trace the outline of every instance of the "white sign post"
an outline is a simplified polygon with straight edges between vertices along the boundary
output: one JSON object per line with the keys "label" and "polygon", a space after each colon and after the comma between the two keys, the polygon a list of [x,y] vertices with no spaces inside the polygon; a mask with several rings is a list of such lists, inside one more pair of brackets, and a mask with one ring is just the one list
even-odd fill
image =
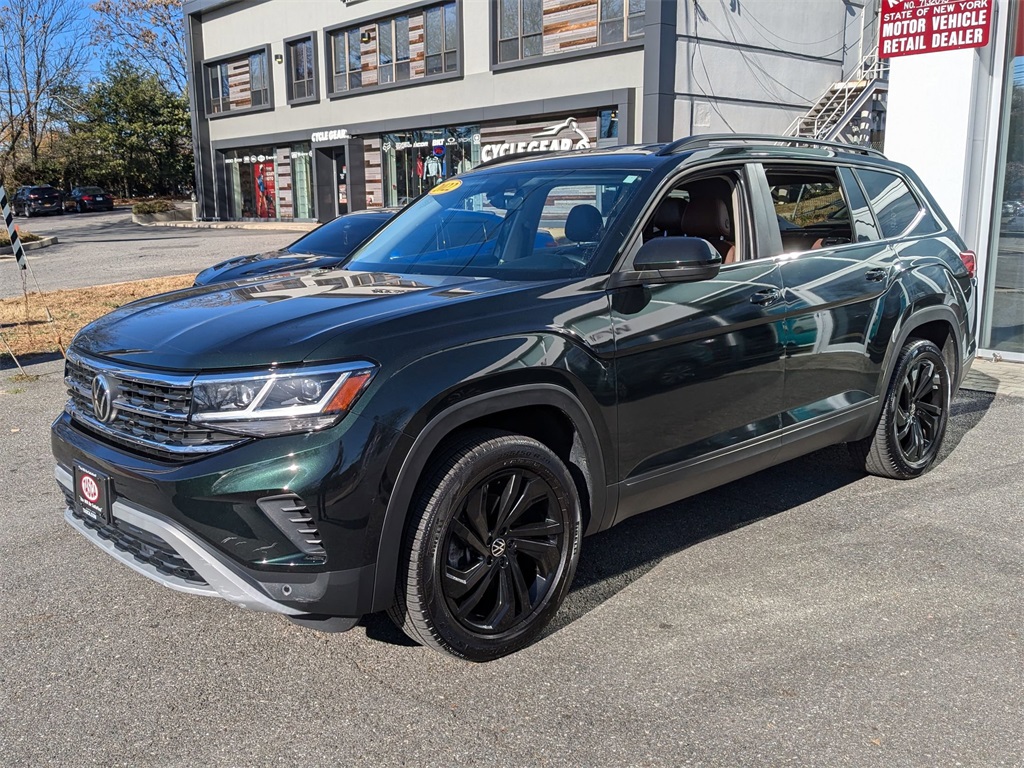
{"label": "white sign post", "polygon": [[23,247],[16,226],[13,222],[13,213],[10,207],[9,201],[4,187],[0,186],[0,207],[9,235],[14,255],[17,263],[21,270],[28,269]]}

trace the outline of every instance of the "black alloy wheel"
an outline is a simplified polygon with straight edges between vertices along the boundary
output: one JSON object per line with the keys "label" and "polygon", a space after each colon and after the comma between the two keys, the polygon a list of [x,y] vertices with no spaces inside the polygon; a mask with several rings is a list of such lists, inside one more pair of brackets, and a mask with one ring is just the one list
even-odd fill
{"label": "black alloy wheel", "polygon": [[448,445],[428,471],[416,509],[419,517],[411,523],[405,550],[407,580],[400,579],[391,616],[414,641],[474,661],[487,661],[518,650],[534,640],[563,600],[576,566],[581,531],[579,502],[572,476],[558,457],[548,447],[529,437],[479,429]]}
{"label": "black alloy wheel", "polygon": [[87,212],[87,207],[85,203],[81,201],[79,201],[77,205],[77,209],[79,213],[83,213]]}
{"label": "black alloy wheel", "polygon": [[447,606],[457,621],[467,629],[485,634],[497,634],[520,626],[544,599],[553,583],[559,567],[568,523],[567,513],[558,503],[552,486],[536,473],[523,467],[494,473],[475,486],[460,502],[448,530],[440,576]]}
{"label": "black alloy wheel", "polygon": [[912,339],[902,348],[874,436],[850,445],[855,455],[860,457],[868,473],[896,479],[908,479],[924,473],[935,461],[938,456],[947,425],[951,396],[951,381],[948,367],[938,347],[931,341]]}

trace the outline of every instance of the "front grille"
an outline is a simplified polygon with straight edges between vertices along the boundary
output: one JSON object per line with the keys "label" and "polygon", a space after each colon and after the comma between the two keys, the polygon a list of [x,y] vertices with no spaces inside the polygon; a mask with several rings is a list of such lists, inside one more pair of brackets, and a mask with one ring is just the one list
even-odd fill
{"label": "front grille", "polygon": [[136,560],[153,566],[163,574],[176,577],[198,585],[207,585],[206,581],[160,537],[119,519],[113,524],[101,523],[77,512],[71,493],[62,486],[67,504],[73,515],[102,538],[111,542],[117,548],[133,556]]}
{"label": "front grille", "polygon": [[[239,436],[195,426],[188,421],[191,399],[191,377],[154,374],[147,372],[110,368],[69,353],[64,374],[69,396],[68,410],[74,420],[111,441],[140,453],[164,459],[179,459],[194,454],[204,454],[222,450],[243,441]],[[96,419],[92,394],[93,381],[98,372],[106,375],[116,391],[113,403],[116,413],[108,424]]]}

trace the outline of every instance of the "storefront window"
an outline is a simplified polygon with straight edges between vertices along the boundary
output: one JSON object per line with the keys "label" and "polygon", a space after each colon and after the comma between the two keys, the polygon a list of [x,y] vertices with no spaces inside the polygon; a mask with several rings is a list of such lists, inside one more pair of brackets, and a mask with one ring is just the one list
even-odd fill
{"label": "storefront window", "polygon": [[304,142],[289,146],[245,148],[226,152],[224,156],[232,219],[241,220],[286,220],[315,218],[313,204],[312,152],[309,143]]}
{"label": "storefront window", "polygon": [[1011,40],[1007,89],[1005,98],[1000,157],[997,179],[997,206],[994,212],[993,239],[986,280],[988,288],[982,346],[988,349],[1024,356],[1024,8],[1018,7],[1015,40]]}
{"label": "storefront window", "polygon": [[461,126],[440,129],[418,130],[383,135],[381,144],[383,164],[384,202],[385,206],[402,206],[424,193],[441,181],[472,169],[480,162],[480,135],[478,126]]}

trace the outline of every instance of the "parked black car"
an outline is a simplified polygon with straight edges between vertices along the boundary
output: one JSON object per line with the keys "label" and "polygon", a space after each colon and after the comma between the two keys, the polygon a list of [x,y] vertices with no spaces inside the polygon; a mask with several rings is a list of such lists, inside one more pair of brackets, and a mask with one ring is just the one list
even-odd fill
{"label": "parked black car", "polygon": [[341,263],[352,251],[396,214],[399,209],[382,208],[355,212],[340,216],[308,233],[284,249],[263,254],[238,257],[221,262],[200,272],[195,279],[195,286],[237,280],[276,273],[307,269],[326,269]]}
{"label": "parked black car", "polygon": [[65,199],[64,204],[65,209],[82,213],[89,211],[112,211],[114,207],[114,197],[100,187],[92,186],[74,187],[69,196]]}
{"label": "parked black car", "polygon": [[27,218],[35,215],[48,214],[62,214],[63,212],[61,192],[52,186],[46,185],[22,187],[18,189],[11,201],[13,215],[20,215]]}
{"label": "parked black car", "polygon": [[446,182],[406,208],[335,270],[185,290],[124,305],[77,334],[65,367],[69,399],[51,434],[69,524],[114,558],[169,587],[287,616],[302,625],[345,630],[367,613],[386,610],[412,639],[472,661],[513,653],[535,639],[569,590],[583,537],[628,518],[834,443],[846,442],[859,465],[878,476],[909,480],[930,469],[939,453],[953,396],[976,354],[974,257],[913,172],[868,149],[782,138],[706,136],[666,144],[571,152],[493,164]]}

